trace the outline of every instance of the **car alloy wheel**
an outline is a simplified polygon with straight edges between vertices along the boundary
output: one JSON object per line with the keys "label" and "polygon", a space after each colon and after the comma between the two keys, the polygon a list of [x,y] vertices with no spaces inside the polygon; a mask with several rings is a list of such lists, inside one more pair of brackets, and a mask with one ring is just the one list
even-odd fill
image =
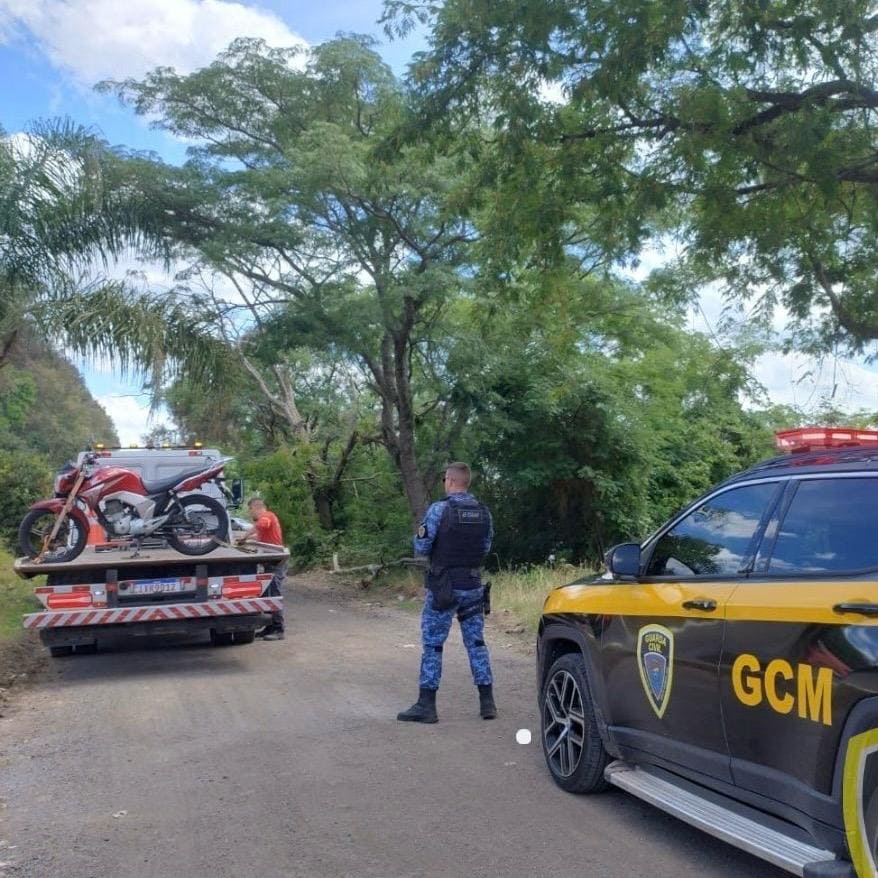
{"label": "car alloy wheel", "polygon": [[543,710],[543,733],[546,757],[552,771],[557,776],[563,778],[570,777],[576,770],[582,756],[585,738],[585,718],[583,708],[582,694],[576,680],[568,671],[561,669],[554,674],[546,688]]}

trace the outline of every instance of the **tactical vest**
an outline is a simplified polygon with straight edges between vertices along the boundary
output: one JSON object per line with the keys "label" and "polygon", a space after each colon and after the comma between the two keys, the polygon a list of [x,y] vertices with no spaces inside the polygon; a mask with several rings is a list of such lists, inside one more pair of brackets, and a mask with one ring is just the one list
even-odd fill
{"label": "tactical vest", "polygon": [[454,580],[461,585],[479,585],[479,570],[485,558],[484,545],[490,531],[490,521],[487,507],[472,498],[452,495],[443,498],[446,503],[430,555],[431,573],[436,574],[443,570],[450,571]]}

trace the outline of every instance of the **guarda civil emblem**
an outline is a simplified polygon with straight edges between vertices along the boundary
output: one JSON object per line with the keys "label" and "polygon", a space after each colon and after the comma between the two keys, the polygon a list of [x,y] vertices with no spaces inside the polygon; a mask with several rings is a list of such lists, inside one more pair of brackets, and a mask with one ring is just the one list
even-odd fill
{"label": "guarda civil emblem", "polygon": [[649,702],[658,717],[662,717],[669,701],[673,679],[674,642],[672,632],[663,626],[656,624],[650,624],[639,629],[636,653],[641,680]]}

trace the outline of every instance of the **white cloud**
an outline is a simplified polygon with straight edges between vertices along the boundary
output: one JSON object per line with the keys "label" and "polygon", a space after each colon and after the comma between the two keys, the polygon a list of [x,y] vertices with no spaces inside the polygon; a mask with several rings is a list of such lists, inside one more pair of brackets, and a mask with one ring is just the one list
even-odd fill
{"label": "white cloud", "polygon": [[141,444],[141,437],[148,433],[152,427],[166,420],[160,412],[151,418],[149,404],[140,401],[137,397],[119,394],[105,394],[97,397],[97,401],[105,409],[115,425],[121,445]]}
{"label": "white cloud", "polygon": [[755,366],[756,378],[766,389],[771,400],[776,403],[788,404],[809,411],[826,402],[843,411],[863,409],[878,412],[878,373],[856,361],[829,357],[818,359],[795,353],[787,354],[772,353],[758,357]]}
{"label": "white cloud", "polygon": [[27,36],[55,65],[67,71],[80,83],[87,86],[106,78],[138,77],[157,66],[172,66],[180,72],[188,72],[207,63],[239,36],[260,37],[273,46],[305,46],[306,42],[271,12],[228,0],[0,0],[0,43]]}
{"label": "white cloud", "polygon": [[[805,411],[811,411],[826,403],[843,411],[869,410],[878,411],[878,371],[866,365],[864,360],[847,359],[828,355],[818,358],[795,352],[788,353],[770,352],[757,358],[754,365],[754,376],[763,385],[771,402],[790,405]],[[690,328],[716,337],[726,319],[736,322],[745,322],[751,319],[745,306],[725,302],[718,285],[709,285],[701,291],[698,305],[689,310]],[[778,305],[772,316],[771,329],[777,341],[785,336],[790,321],[787,310]]]}

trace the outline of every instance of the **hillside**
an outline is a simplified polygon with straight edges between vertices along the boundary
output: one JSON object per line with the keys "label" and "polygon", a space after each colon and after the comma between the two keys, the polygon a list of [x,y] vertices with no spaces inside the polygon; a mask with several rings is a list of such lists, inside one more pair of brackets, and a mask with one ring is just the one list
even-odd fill
{"label": "hillside", "polygon": [[68,361],[41,342],[29,338],[17,341],[0,373],[0,449],[34,451],[45,457],[51,465],[56,465],[73,456],[86,445],[96,440],[118,444],[118,438],[110,417],[90,393],[77,369]]}

